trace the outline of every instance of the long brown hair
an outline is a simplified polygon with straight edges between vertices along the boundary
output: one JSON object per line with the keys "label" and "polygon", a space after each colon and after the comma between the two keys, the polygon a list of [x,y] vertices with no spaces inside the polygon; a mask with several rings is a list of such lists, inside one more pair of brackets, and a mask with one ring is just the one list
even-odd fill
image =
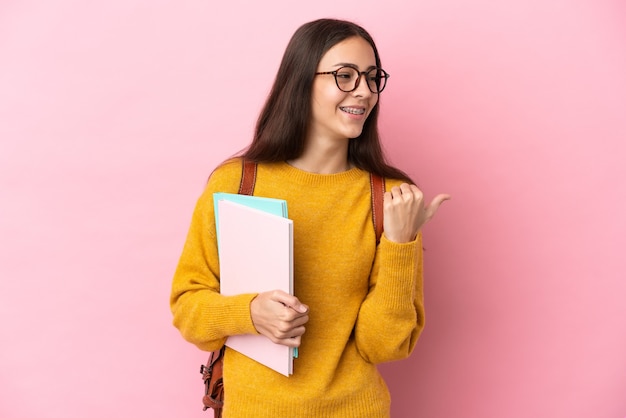
{"label": "long brown hair", "polygon": [[[252,143],[243,153],[242,157],[258,162],[278,162],[297,158],[303,153],[308,125],[311,117],[311,97],[313,80],[320,60],[329,49],[346,39],[357,36],[367,41],[373,49],[377,66],[381,69],[381,62],[378,51],[372,38],[364,28],[351,22],[333,19],[320,19],[302,25],[293,35],[285,51],[272,88],[258,119]],[[366,171],[390,178],[402,179],[411,182],[410,178],[402,171],[387,164],[381,145],[377,126],[380,100],[378,101],[365,123],[360,136],[349,140],[348,161],[355,166]]]}

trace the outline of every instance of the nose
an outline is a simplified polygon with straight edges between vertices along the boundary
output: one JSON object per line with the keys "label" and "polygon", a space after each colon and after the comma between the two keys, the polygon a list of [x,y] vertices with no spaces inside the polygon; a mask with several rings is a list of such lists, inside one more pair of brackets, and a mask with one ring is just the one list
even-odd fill
{"label": "nose", "polygon": [[356,87],[353,91],[354,95],[356,96],[367,97],[371,96],[372,93],[368,86],[367,81],[366,79],[361,82],[363,77],[367,77],[367,75],[364,71],[363,73],[360,73],[356,82]]}

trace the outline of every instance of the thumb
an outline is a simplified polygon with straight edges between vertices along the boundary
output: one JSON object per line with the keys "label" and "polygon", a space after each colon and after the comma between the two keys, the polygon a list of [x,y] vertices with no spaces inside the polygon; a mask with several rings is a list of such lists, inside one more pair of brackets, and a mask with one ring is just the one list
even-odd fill
{"label": "thumb", "polygon": [[308,307],[300,302],[298,298],[282,291],[274,291],[272,297],[273,300],[293,309],[300,313],[305,313],[308,311]]}
{"label": "thumb", "polygon": [[309,309],[307,305],[303,304],[298,301],[297,304],[289,306],[293,309],[300,313],[304,313],[308,312]]}
{"label": "thumb", "polygon": [[447,194],[440,194],[433,198],[433,199],[426,209],[427,218],[430,219],[434,216],[443,202],[451,199],[451,196]]}

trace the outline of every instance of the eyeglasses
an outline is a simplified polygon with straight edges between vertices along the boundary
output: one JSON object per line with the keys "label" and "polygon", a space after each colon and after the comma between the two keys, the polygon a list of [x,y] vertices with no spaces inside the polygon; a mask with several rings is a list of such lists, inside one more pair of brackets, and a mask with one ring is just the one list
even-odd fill
{"label": "eyeglasses", "polygon": [[322,72],[316,72],[315,75],[333,75],[335,79],[337,87],[342,91],[347,92],[351,92],[357,89],[360,83],[361,75],[365,75],[366,82],[369,89],[372,93],[378,94],[382,92],[390,75],[382,69],[378,68],[373,68],[367,71],[359,72],[355,67],[344,66],[334,71]]}

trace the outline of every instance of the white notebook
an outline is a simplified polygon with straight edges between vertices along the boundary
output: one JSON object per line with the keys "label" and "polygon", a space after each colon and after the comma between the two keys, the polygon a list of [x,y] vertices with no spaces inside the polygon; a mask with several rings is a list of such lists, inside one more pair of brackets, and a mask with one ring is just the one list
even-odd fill
{"label": "white notebook", "polygon": [[[220,292],[225,295],[233,295],[245,293],[258,293],[278,289],[293,295],[293,221],[283,216],[276,215],[228,200],[222,195],[215,197],[217,206],[216,219],[218,234],[220,270]],[[293,373],[294,348],[274,343],[264,335],[231,335],[226,342],[227,346],[287,376]]]}

